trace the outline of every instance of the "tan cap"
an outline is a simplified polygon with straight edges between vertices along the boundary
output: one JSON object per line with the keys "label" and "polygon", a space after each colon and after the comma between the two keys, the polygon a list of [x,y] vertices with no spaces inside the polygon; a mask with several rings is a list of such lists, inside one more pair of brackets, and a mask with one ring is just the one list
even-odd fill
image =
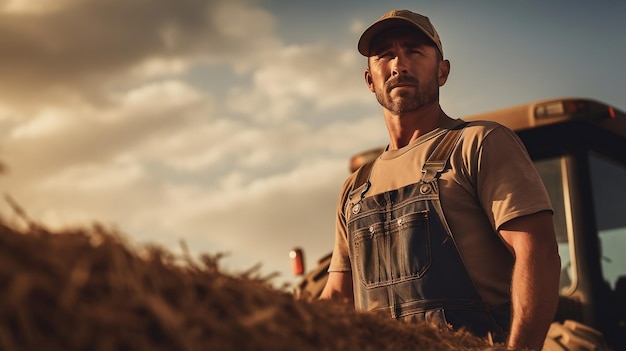
{"label": "tan cap", "polygon": [[438,34],[428,17],[406,10],[399,10],[395,9],[388,12],[381,17],[364,31],[359,40],[358,45],[358,51],[364,56],[369,56],[370,52],[370,46],[372,39],[384,30],[395,27],[402,26],[413,26],[421,31],[430,39],[435,43],[441,55],[443,56],[443,51],[441,41]]}

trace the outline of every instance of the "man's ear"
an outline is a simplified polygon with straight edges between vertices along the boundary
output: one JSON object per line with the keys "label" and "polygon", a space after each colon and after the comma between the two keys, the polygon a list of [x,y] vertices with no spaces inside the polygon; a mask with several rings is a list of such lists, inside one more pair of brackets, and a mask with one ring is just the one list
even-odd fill
{"label": "man's ear", "polygon": [[446,82],[450,72],[450,64],[449,60],[441,60],[439,64],[438,71],[438,78],[439,86],[443,86]]}
{"label": "man's ear", "polygon": [[366,68],[364,73],[364,77],[366,84],[371,92],[375,92],[375,89],[371,74],[368,68]]}

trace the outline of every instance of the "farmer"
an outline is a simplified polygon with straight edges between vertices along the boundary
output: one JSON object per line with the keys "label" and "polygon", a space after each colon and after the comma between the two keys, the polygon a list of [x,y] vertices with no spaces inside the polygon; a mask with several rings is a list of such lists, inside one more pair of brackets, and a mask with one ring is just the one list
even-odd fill
{"label": "farmer", "polygon": [[378,311],[396,319],[408,321],[430,321],[443,327],[464,328],[481,337],[488,335],[498,342],[506,342],[508,347],[540,350],[557,307],[560,263],[553,226],[551,204],[542,182],[521,142],[511,130],[492,122],[467,122],[447,116],[439,104],[439,88],[445,84],[450,71],[450,62],[444,58],[440,38],[428,18],[406,10],[393,10],[384,15],[364,31],[358,43],[358,51],[368,59],[364,75],[365,83],[380,103],[390,139],[385,152],[373,162],[362,167],[346,180],[338,200],[335,244],[327,283],[321,298],[353,302],[357,310]]}

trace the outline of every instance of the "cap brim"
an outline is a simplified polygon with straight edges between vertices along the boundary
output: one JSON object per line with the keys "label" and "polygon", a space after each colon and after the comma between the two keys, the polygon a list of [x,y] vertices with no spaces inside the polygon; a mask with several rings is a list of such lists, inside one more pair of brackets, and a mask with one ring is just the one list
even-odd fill
{"label": "cap brim", "polygon": [[388,29],[400,27],[408,27],[416,29],[423,33],[426,37],[430,39],[441,53],[441,49],[433,37],[423,28],[414,22],[401,17],[392,17],[383,19],[373,24],[364,31],[358,42],[358,51],[364,56],[370,56],[371,50],[371,43],[379,34]]}

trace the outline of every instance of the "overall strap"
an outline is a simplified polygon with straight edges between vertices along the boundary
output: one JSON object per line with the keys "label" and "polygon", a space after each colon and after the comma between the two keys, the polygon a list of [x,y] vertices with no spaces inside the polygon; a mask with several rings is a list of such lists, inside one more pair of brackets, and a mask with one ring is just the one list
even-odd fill
{"label": "overall strap", "polygon": [[443,139],[431,154],[425,163],[422,168],[423,175],[422,180],[424,183],[428,183],[437,178],[444,170],[454,147],[460,138],[465,126],[468,124],[466,123],[461,124],[455,128],[448,131]]}
{"label": "overall strap", "polygon": [[[460,138],[463,129],[469,123],[465,122],[452,129],[448,130],[445,136],[436,147],[427,160],[422,169],[423,174],[422,181],[429,182],[436,178],[444,170],[453,148]],[[354,199],[353,204],[362,199],[370,186],[369,179],[372,168],[376,158],[360,167],[357,172],[354,184],[348,196],[349,199]],[[358,194],[360,194],[358,198],[353,197]]]}
{"label": "overall strap", "polygon": [[352,189],[349,194],[348,199],[353,199],[356,194],[360,194],[359,195],[357,202],[361,200],[369,189],[370,184],[369,179],[370,174],[376,159],[374,159],[364,164],[356,171],[357,173],[355,181],[353,185]]}

